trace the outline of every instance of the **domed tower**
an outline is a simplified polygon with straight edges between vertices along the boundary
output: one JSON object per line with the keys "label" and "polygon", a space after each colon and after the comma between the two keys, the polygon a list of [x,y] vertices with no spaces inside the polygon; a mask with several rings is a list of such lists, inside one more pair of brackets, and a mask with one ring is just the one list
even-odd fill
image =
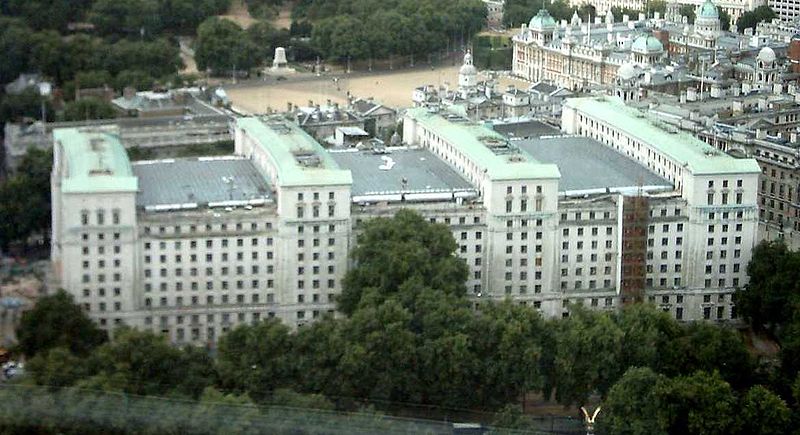
{"label": "domed tower", "polygon": [[547,10],[543,8],[533,17],[531,19],[528,26],[532,33],[535,40],[541,45],[547,44],[552,41],[556,25],[555,19],[551,16]]}
{"label": "domed tower", "polygon": [[664,47],[660,40],[650,33],[644,33],[635,39],[631,47],[632,59],[631,59],[633,63],[641,65],[651,65],[659,63],[664,54]]}
{"label": "domed tower", "polygon": [[630,101],[638,100],[638,73],[635,66],[629,63],[625,63],[618,68],[616,77],[613,88],[614,94],[616,96],[627,102]]}
{"label": "domed tower", "polygon": [[721,27],[719,15],[717,8],[711,0],[705,0],[698,11],[694,26],[695,26],[695,31],[706,36],[717,38],[719,35]]}
{"label": "domed tower", "polygon": [[469,91],[474,90],[477,86],[478,79],[477,74],[477,70],[473,63],[471,52],[468,51],[464,56],[464,61],[462,66],[459,71],[459,89],[463,91]]}
{"label": "domed tower", "polygon": [[763,47],[759,52],[756,58],[754,82],[755,87],[759,89],[769,89],[776,82],[778,74],[778,70],[776,66],[776,55],[773,49],[769,47]]}

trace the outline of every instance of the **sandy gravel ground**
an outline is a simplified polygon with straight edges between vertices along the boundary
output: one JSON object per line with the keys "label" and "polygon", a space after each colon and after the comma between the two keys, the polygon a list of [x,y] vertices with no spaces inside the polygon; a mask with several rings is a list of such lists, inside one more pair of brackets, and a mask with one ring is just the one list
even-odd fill
{"label": "sandy gravel ground", "polygon": [[[327,100],[345,104],[348,92],[357,97],[373,97],[384,104],[395,107],[410,107],[413,89],[424,84],[443,85],[448,82],[452,86],[456,85],[458,67],[449,66],[444,68],[410,70],[394,73],[389,72],[351,78],[346,75],[325,76],[309,81],[294,81],[290,80],[258,86],[227,89],[228,96],[237,108],[253,113],[263,113],[268,109],[284,111],[289,102],[298,105],[308,105],[309,100],[319,104],[326,104]],[[334,77],[339,78],[338,83],[334,83]]]}
{"label": "sandy gravel ground", "polygon": [[[457,86],[458,65],[432,69],[408,70],[394,73],[388,72],[350,78],[345,75],[336,75],[339,79],[338,84],[333,81],[333,75],[312,80],[297,81],[290,78],[286,81],[253,86],[225,89],[235,108],[251,113],[265,113],[269,109],[276,111],[285,111],[289,102],[295,105],[308,105],[310,100],[317,104],[325,105],[329,99],[340,104],[346,103],[347,92],[356,97],[366,98],[371,97],[391,107],[404,108],[412,105],[411,97],[414,88],[425,84]],[[507,77],[500,77],[499,82],[500,91],[510,84],[525,89],[529,84],[520,80]]]}

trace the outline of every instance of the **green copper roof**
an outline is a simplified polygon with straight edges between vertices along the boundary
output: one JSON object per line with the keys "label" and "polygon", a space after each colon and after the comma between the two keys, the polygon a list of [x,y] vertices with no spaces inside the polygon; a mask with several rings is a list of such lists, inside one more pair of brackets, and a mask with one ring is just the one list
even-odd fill
{"label": "green copper roof", "polygon": [[689,133],[677,130],[633,108],[626,106],[621,99],[614,97],[601,97],[599,98],[580,98],[568,99],[565,103],[565,108],[574,108],[588,116],[610,124],[621,130],[630,136],[650,145],[679,164],[688,168],[693,174],[700,175],[744,173],[760,173],[760,169],[755,159],[737,159],[707,144]]}
{"label": "green copper roof", "polygon": [[126,151],[116,135],[106,131],[75,128],[53,130],[53,135],[55,143],[61,146],[62,152],[61,157],[64,161],[64,171],[62,177],[62,192],[69,193],[132,192],[138,191],[137,179],[133,174]]}
{"label": "green copper roof", "polygon": [[719,18],[718,10],[714,4],[711,0],[706,0],[701,7],[699,13],[699,17],[704,18]]}
{"label": "green copper roof", "polygon": [[[424,108],[414,108],[407,111],[407,116],[411,117],[427,128],[433,131],[458,148],[470,161],[474,162],[485,171],[491,180],[542,179],[560,178],[560,173],[557,166],[553,164],[543,164],[537,161],[527,153],[519,149],[499,133],[482,125],[459,119],[458,123],[454,122]],[[504,152],[495,152],[491,148],[499,146]]]}
{"label": "green copper roof", "polygon": [[529,27],[535,30],[553,29],[556,25],[556,21],[549,13],[546,9],[542,8],[534,17],[532,17],[529,23]]}
{"label": "green copper roof", "polygon": [[643,34],[636,38],[633,43],[631,49],[636,52],[641,53],[648,53],[663,52],[664,48],[662,42],[656,38],[652,34],[646,33],[648,34]]}
{"label": "green copper roof", "polygon": [[[263,118],[248,117],[236,119],[237,125],[257,141],[262,148],[266,151],[277,171],[277,181],[280,186],[308,186],[352,184],[352,176],[350,171],[341,169],[320,144],[294,123],[279,117]],[[301,163],[302,159],[316,163],[305,165]]]}

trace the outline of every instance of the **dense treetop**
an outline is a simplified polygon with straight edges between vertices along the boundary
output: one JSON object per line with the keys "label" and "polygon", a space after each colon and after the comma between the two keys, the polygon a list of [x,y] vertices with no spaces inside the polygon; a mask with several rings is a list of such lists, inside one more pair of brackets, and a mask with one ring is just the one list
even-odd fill
{"label": "dense treetop", "polygon": [[391,0],[387,1],[365,0],[301,0],[294,10],[295,18],[303,17],[313,22],[312,45],[326,58],[343,59],[349,56],[353,59],[384,58],[389,56],[426,55],[444,49],[451,43],[466,41],[483,27],[486,15],[485,5],[479,0]]}
{"label": "dense treetop", "polygon": [[736,22],[737,28],[740,33],[744,32],[744,29],[749,28],[755,29],[759,22],[768,22],[777,17],[777,15],[768,5],[763,5],[754,9],[754,10],[743,13]]}
{"label": "dense treetop", "polygon": [[[294,332],[275,319],[239,326],[222,337],[214,358],[194,347],[174,348],[156,334],[118,329],[113,342],[102,344],[102,339],[88,341],[82,327],[59,325],[91,325],[63,293],[32,311],[20,334],[32,337],[22,349],[35,355],[28,364],[32,381],[39,385],[187,398],[201,405],[210,398],[231,403],[288,403],[325,409],[355,410],[365,401],[395,409],[435,408],[498,411],[496,423],[521,429],[534,428],[516,405],[525,392],[540,392],[566,406],[579,406],[598,396],[604,407],[598,419],[598,434],[784,434],[795,420],[800,381],[794,357],[800,355],[796,323],[780,323],[783,365],[761,365],[752,357],[736,329],[708,323],[682,324],[650,305],[634,305],[617,312],[599,312],[572,305],[568,319],[542,319],[535,309],[510,302],[481,303],[477,311],[464,294],[465,265],[455,254],[456,245],[447,226],[432,224],[412,211],[401,211],[393,218],[370,220],[359,229],[359,246],[353,253],[354,268],[348,271],[339,308],[346,316],[324,318]],[[758,268],[761,255],[770,261],[789,254],[778,244],[760,245],[750,269]],[[763,276],[756,273],[747,291],[760,292]]]}

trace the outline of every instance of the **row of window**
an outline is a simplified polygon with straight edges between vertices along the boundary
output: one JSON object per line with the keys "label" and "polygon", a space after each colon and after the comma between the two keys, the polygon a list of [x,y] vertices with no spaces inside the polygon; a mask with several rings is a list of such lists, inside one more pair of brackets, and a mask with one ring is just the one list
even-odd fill
{"label": "row of window", "polygon": [[[584,241],[576,241],[575,244],[575,248],[578,250],[584,249]],[[570,250],[570,241],[562,241],[562,250]],[[591,240],[590,243],[591,249],[598,249],[599,244],[597,240]],[[612,249],[613,245],[613,240],[606,240],[604,244],[606,249]]]}
{"label": "row of window", "polygon": [[[260,289],[261,280],[253,279],[249,281],[250,289],[256,290]],[[317,279],[311,280],[311,288],[316,289],[322,288],[323,280]],[[234,283],[236,290],[244,290],[246,286],[245,280],[236,280]],[[169,290],[169,285],[165,281],[158,284],[159,291],[165,292]],[[184,287],[184,282],[180,281],[174,283],[174,290],[178,292],[182,291]],[[214,281],[205,281],[205,290],[210,291],[215,289]],[[193,291],[199,290],[199,284],[196,280],[189,282],[189,288]],[[144,291],[147,293],[152,292],[154,287],[152,283],[148,282],[144,284]],[[326,279],[327,289],[335,289],[335,279]],[[231,289],[229,281],[220,281],[221,290],[227,290]],[[274,288],[274,279],[266,279],[266,288],[270,289]],[[305,288],[305,280],[299,280],[296,287],[301,290]]]}
{"label": "row of window", "polygon": [[[106,211],[102,209],[95,210],[95,224],[99,226],[106,225]],[[86,226],[90,225],[90,216],[91,214],[89,210],[81,210],[81,225]],[[120,225],[120,210],[114,209],[111,213],[112,217],[111,222],[114,225]]]}
{"label": "row of window", "polygon": [[[305,198],[305,194],[302,192],[298,192],[297,195],[297,201],[303,202]],[[319,201],[320,199],[320,192],[312,192],[312,197],[314,201]],[[328,192],[328,200],[332,202],[335,198],[335,192]]]}
{"label": "row of window", "polygon": [[[726,192],[721,192],[721,205],[727,205],[729,201],[729,194]],[[707,204],[710,205],[714,204],[714,200],[716,195],[715,193],[707,193]],[[742,204],[743,194],[738,192],[735,195],[735,204]]]}
{"label": "row of window", "polygon": [[[561,222],[567,221],[569,217],[573,217],[577,221],[584,220],[584,216],[588,216],[588,220],[593,220],[598,219],[599,212],[591,211],[586,214],[580,212],[568,213],[561,213]],[[609,211],[603,211],[602,214],[602,219],[606,220],[610,219],[611,215]]]}
{"label": "row of window", "polygon": [[[240,222],[230,226],[226,223],[218,224],[207,224],[200,226],[193,224],[188,226],[189,233],[197,233],[199,229],[208,232],[234,230],[238,232],[243,231],[247,228],[251,231],[258,231],[262,229],[267,230],[271,230],[274,225],[270,222],[263,223],[263,228],[258,222],[244,223]],[[157,233],[149,226],[144,226],[144,232],[146,235],[155,234],[163,235],[168,233],[167,227],[163,226],[157,227]],[[172,231],[171,234],[182,234],[184,226],[176,225],[171,227]]]}
{"label": "row of window", "polygon": [[[232,246],[233,239],[222,239],[218,241],[220,247],[225,248]],[[212,249],[215,245],[214,239],[206,239],[204,243],[207,249]],[[259,246],[259,238],[255,237],[250,239],[248,246],[255,247]],[[183,241],[173,241],[173,249],[180,250],[184,247]],[[245,247],[245,239],[239,238],[235,240],[235,247]],[[199,244],[197,240],[190,240],[188,244],[190,249],[197,249]],[[159,241],[157,247],[161,250],[167,249],[167,241]],[[265,244],[268,246],[273,246],[273,238],[268,236],[265,240]],[[151,250],[153,246],[152,242],[144,242],[144,250]]]}
{"label": "row of window", "polygon": [[[591,227],[591,236],[598,236],[599,232],[598,227]],[[570,234],[570,228],[562,228],[562,235],[567,238]],[[584,236],[585,232],[583,227],[579,227],[576,231],[577,236]],[[613,235],[613,227],[605,227],[605,235]]]}
{"label": "row of window", "polygon": [[[217,302],[224,305],[232,303],[241,305],[247,303],[258,304],[262,303],[271,304],[275,304],[275,297],[273,293],[267,293],[262,301],[260,293],[250,294],[250,300],[246,302],[246,294],[235,294],[235,301],[232,302],[229,295],[225,294],[221,295],[220,299],[216,299],[214,295],[206,295],[205,302],[205,306],[213,306]],[[196,295],[186,299],[182,296],[178,296],[173,299],[163,296],[157,300],[159,307],[184,307],[186,302],[190,306],[200,306],[202,299]],[[323,303],[334,303],[336,294],[332,293],[325,294],[314,293],[306,301],[306,295],[301,294],[297,295],[297,303],[312,303],[316,304]],[[156,300],[150,297],[146,297],[144,303],[146,308],[154,308]]]}
{"label": "row of window", "polygon": [[[305,205],[298,205],[296,208],[296,217],[299,219],[305,218]],[[321,217],[320,214],[320,205],[313,205],[311,215],[312,218],[317,218]],[[328,210],[327,217],[331,218],[335,216],[335,205],[329,205]]]}
{"label": "row of window", "polygon": [[[520,188],[520,194],[525,196],[528,192],[528,186],[526,185],[521,185]],[[506,189],[507,191],[507,195],[512,195],[514,192],[513,186],[509,185]],[[536,194],[542,194],[542,187],[541,185],[537,185],[536,184],[535,189]]]}
{"label": "row of window", "polygon": [[[575,280],[573,286],[574,290],[580,290],[584,289],[584,282],[579,280]],[[609,279],[605,279],[603,282],[603,289],[608,289],[612,288],[612,281]],[[588,289],[597,289],[597,280],[588,280]],[[570,289],[568,281],[561,281],[560,286],[561,290],[566,290]]]}

